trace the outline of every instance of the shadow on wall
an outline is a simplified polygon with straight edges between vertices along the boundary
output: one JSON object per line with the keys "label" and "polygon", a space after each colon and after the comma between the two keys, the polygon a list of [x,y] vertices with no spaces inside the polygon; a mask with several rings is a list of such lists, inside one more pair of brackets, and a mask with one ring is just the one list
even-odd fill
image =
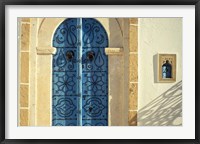
{"label": "shadow on wall", "polygon": [[138,125],[143,126],[181,126],[182,124],[182,81],[180,81],[154,100],[138,111]]}
{"label": "shadow on wall", "polygon": [[[110,125],[113,126],[118,126],[122,125],[122,117],[123,119],[122,112],[123,112],[122,105],[123,87],[123,76],[122,78],[123,72],[123,56],[119,55],[112,55],[110,56],[109,57],[109,84],[110,82],[109,89],[109,117]],[[116,21],[118,20],[114,18],[110,18],[109,21],[110,39],[109,43],[109,47],[123,47],[123,41],[122,30],[121,32],[122,27],[120,27],[120,21]]]}

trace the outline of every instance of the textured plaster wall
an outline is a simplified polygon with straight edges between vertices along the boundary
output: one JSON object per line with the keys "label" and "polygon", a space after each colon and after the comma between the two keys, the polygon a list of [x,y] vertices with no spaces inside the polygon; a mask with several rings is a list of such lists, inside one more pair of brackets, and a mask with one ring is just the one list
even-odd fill
{"label": "textured plaster wall", "polygon": [[[138,54],[139,52],[138,61],[138,84],[139,82],[138,89],[139,87],[138,96],[138,125],[182,125],[182,18],[139,18],[139,39]],[[157,63],[156,58],[156,53],[170,53],[177,54],[177,61],[176,78],[177,76],[176,82],[172,83],[156,83],[156,77],[157,73],[156,66]]]}

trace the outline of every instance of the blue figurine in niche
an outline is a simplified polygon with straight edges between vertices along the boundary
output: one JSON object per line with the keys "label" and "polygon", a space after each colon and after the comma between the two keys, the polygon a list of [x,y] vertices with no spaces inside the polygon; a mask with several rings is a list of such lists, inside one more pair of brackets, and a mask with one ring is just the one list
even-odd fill
{"label": "blue figurine in niche", "polygon": [[172,66],[169,62],[169,60],[166,60],[166,64],[165,62],[162,66],[162,78],[172,78]]}

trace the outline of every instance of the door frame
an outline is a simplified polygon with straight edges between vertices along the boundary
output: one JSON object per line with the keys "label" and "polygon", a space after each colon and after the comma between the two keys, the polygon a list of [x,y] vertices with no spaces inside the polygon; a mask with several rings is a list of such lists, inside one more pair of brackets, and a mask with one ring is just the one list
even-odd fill
{"label": "door frame", "polygon": [[[37,20],[38,24],[37,31],[38,29],[38,37],[36,50],[37,52],[37,79],[36,81],[37,87],[35,107],[36,111],[36,117],[35,115],[36,120],[35,125],[42,126],[52,126],[52,115],[51,117],[52,109],[52,98],[51,100],[52,92],[52,54],[56,54],[56,48],[52,47],[52,42],[54,33],[57,28],[66,18],[41,18]],[[116,18],[115,20],[116,22],[122,31],[123,45],[123,54],[117,58],[122,59],[122,65],[121,65],[123,73],[123,80],[121,96],[122,103],[120,103],[123,113],[122,111],[120,125],[128,125],[128,86],[127,88],[128,80],[128,74],[125,73],[128,72],[128,61],[129,57],[128,52],[128,37],[129,39],[128,31],[129,27],[127,27],[128,23],[128,18],[127,20],[123,19],[121,25]],[[96,18],[102,25],[105,29],[108,35],[109,43],[109,47],[113,47],[110,44],[110,34],[111,36],[108,20],[110,18]],[[112,68],[111,59],[115,59],[115,57],[108,55],[109,66],[108,67],[108,76],[110,76],[110,69]],[[112,125],[112,118],[110,118],[111,113],[110,112],[110,104],[108,104],[109,113],[108,116],[108,125]],[[108,100],[110,101],[110,87],[112,84],[109,78],[108,83],[109,87],[108,96],[109,96]],[[43,115],[44,119],[38,119]],[[44,77],[48,79],[44,79]]]}

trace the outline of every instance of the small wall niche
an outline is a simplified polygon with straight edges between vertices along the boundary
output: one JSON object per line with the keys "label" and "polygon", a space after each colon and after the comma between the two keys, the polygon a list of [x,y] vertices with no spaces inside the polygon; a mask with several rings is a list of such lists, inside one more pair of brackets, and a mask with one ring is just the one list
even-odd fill
{"label": "small wall niche", "polygon": [[169,82],[175,82],[176,80],[176,54],[158,54],[158,82],[168,83]]}

